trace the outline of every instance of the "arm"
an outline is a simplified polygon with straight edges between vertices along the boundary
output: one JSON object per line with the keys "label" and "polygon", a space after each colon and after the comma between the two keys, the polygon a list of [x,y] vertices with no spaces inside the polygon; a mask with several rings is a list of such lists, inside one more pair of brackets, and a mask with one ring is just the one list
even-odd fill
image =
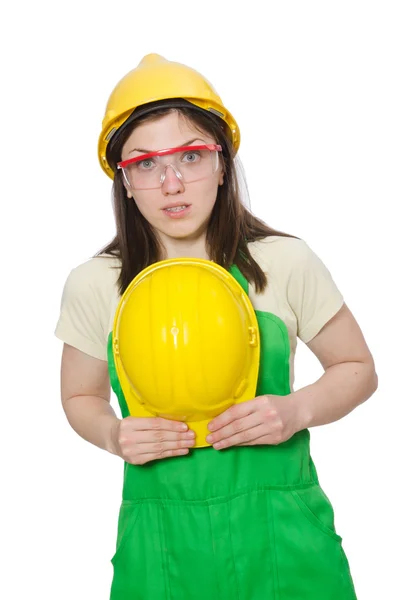
{"label": "arm", "polygon": [[110,404],[110,387],[107,362],[93,357],[65,343],[64,345],[61,368],[61,395],[62,403],[67,419],[74,430],[83,438],[93,444],[114,454],[120,455],[117,442],[117,431],[120,420],[115,414]]}
{"label": "arm", "polygon": [[119,420],[110,405],[110,387],[107,362],[90,356],[65,343],[62,359],[61,376],[61,390],[62,404],[68,420],[73,429],[85,440],[120,457],[131,464],[140,465],[153,460],[186,455],[195,442],[193,432],[183,423],[160,418],[139,418],[129,417]]}
{"label": "arm", "polygon": [[377,388],[377,378],[372,357],[357,323],[347,306],[343,305],[336,315],[328,321],[320,331],[307,345],[320,361],[325,370],[324,375],[316,382],[286,396],[264,395],[244,403],[235,405],[217,417],[208,425],[213,434],[206,438],[217,450],[236,445],[278,444],[287,440],[300,430],[338,420],[347,414],[371,396]]}
{"label": "arm", "polygon": [[314,383],[291,394],[291,399],[296,402],[302,408],[301,421],[301,428],[311,427],[333,422],[343,417],[369,398],[376,391],[378,382],[373,359],[360,328],[348,307],[344,304],[338,312],[307,345],[319,360],[325,371],[321,378]]}

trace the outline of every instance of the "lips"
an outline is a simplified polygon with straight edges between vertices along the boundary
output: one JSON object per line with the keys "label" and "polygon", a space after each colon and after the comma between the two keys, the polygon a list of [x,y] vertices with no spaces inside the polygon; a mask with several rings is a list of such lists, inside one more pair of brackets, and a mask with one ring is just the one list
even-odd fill
{"label": "lips", "polygon": [[190,214],[191,210],[191,204],[184,204],[180,202],[176,203],[170,204],[162,209],[163,214],[168,218],[175,219],[181,219]]}
{"label": "lips", "polygon": [[189,207],[186,205],[182,205],[177,207],[172,207],[164,209],[166,212],[173,213],[177,213],[187,209]]}
{"label": "lips", "polygon": [[180,202],[176,203],[171,203],[163,207],[162,210],[164,210],[177,209],[181,207],[185,207],[186,208],[190,206],[191,205],[186,203]]}

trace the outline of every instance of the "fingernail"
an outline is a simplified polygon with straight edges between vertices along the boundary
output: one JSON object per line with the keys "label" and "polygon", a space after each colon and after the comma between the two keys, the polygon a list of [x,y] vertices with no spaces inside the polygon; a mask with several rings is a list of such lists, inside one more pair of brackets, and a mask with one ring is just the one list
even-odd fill
{"label": "fingernail", "polygon": [[191,438],[192,438],[196,437],[196,433],[195,435],[194,431],[191,431],[191,430],[187,432],[187,435]]}
{"label": "fingernail", "polygon": [[213,424],[211,423],[209,423],[208,426],[209,431],[213,431]]}
{"label": "fingernail", "polygon": [[185,423],[182,423],[179,428],[180,428],[181,431],[187,431],[188,427]]}
{"label": "fingernail", "polygon": [[208,441],[206,442],[212,443],[213,439],[213,437],[214,436],[210,435],[208,436],[207,436],[206,440]]}
{"label": "fingernail", "polygon": [[223,447],[223,446],[222,442],[218,442],[213,445],[213,446],[215,449],[219,449]]}

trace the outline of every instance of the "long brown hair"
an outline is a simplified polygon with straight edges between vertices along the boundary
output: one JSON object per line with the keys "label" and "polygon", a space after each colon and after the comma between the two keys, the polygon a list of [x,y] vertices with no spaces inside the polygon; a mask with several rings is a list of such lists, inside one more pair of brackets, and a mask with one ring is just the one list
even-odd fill
{"label": "long brown hair", "polygon": [[207,229],[206,240],[207,251],[210,259],[228,270],[234,263],[248,281],[254,285],[257,292],[263,292],[267,283],[265,274],[251,255],[248,247],[248,243],[271,236],[296,237],[273,229],[252,214],[242,202],[234,157],[234,153],[227,126],[222,119],[183,100],[163,102],[155,102],[136,109],[133,114],[133,120],[116,133],[116,139],[108,146],[107,159],[115,173],[112,195],[116,227],[116,234],[113,240],[104,248],[98,252],[96,256],[106,254],[118,257],[121,262],[121,271],[118,281],[119,291],[121,295],[136,275],[142,270],[162,258],[162,246],[154,229],[142,215],[133,200],[127,197],[120,170],[116,168],[116,163],[121,160],[121,151],[133,129],[144,122],[156,120],[175,110],[195,126],[198,130],[213,136],[217,144],[222,146],[222,164],[224,172],[224,182],[218,189],[217,197]]}

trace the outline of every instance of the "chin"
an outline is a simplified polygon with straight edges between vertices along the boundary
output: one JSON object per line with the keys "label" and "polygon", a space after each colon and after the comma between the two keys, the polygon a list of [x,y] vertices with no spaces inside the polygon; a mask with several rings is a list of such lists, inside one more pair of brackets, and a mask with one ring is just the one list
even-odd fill
{"label": "chin", "polygon": [[179,224],[174,224],[178,226],[176,226],[171,228],[163,229],[163,233],[169,237],[173,239],[184,240],[192,239],[193,240],[203,235],[206,229],[207,225],[206,223],[201,224],[198,226],[193,227],[190,225],[181,223]]}
{"label": "chin", "polygon": [[177,232],[175,231],[166,232],[167,236],[173,239],[182,240],[187,240],[191,239],[193,240],[199,237],[202,233],[202,229],[197,229],[199,230],[189,230]]}

